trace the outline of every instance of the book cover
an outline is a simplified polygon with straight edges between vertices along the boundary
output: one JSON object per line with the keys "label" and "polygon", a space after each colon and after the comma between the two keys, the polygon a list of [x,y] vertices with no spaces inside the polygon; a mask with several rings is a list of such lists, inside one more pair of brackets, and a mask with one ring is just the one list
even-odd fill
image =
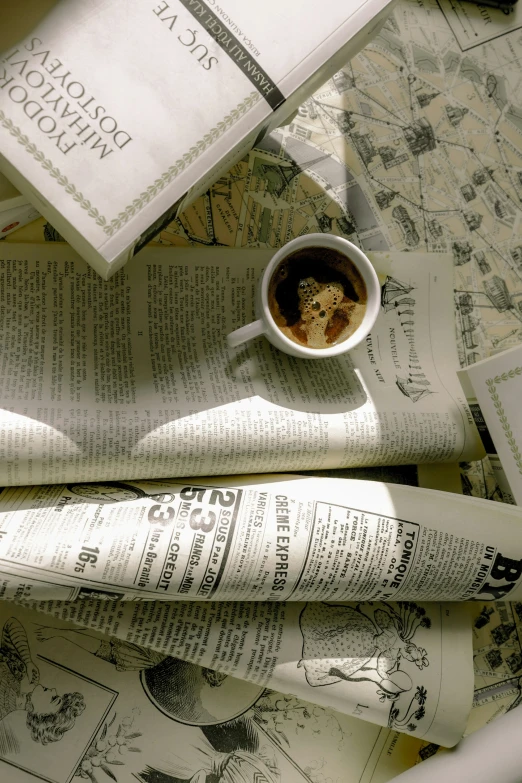
{"label": "book cover", "polygon": [[29,203],[28,199],[19,192],[4,176],[0,174],[0,239],[4,238],[21,227],[35,220],[40,216],[36,209]]}
{"label": "book cover", "polygon": [[387,16],[391,0],[303,1],[267,0],[260,6],[237,0],[145,0],[59,0],[27,34],[5,47],[0,59],[0,169],[69,242],[106,279],[163,226],[253,145],[258,137],[285,118],[311,92],[363,47]]}
{"label": "book cover", "polygon": [[0,203],[0,239],[2,239],[11,233],[33,221],[39,218],[40,216],[36,209],[30,203],[26,203],[11,209],[2,212]]}
{"label": "book cover", "polygon": [[[28,204],[28,199],[19,192],[11,183],[11,182],[0,173],[0,214],[18,207],[27,206]],[[0,219],[3,219],[3,216]]]}
{"label": "book cover", "polygon": [[522,418],[520,414],[520,404],[522,397],[522,344],[481,361],[462,370],[458,374],[469,402],[487,452],[496,474],[498,483],[505,499],[518,505],[522,505]]}

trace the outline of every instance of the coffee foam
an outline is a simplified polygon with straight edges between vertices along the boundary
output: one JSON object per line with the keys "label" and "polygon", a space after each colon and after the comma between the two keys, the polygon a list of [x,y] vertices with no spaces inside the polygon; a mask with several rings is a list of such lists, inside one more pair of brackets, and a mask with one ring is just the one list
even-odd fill
{"label": "coffee foam", "polygon": [[325,248],[309,248],[291,255],[282,261],[273,274],[269,288],[269,305],[276,324],[287,337],[298,344],[317,349],[324,349],[348,339],[362,323],[366,310],[367,294],[364,280],[351,260],[342,254]]}

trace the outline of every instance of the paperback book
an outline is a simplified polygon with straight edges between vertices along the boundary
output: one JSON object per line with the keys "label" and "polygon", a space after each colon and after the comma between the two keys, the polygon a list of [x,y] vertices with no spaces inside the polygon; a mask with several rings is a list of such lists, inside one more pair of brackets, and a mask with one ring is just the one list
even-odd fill
{"label": "paperback book", "polygon": [[348,4],[329,0],[319,5],[313,0],[285,3],[266,0],[262,7],[234,0],[130,0],[60,0],[44,16],[36,3],[37,25],[26,24],[22,38],[19,24],[10,42],[3,33],[4,52],[0,57],[0,169],[101,276],[108,278],[261,138],[298,108],[302,101],[360,50],[383,23],[392,4],[389,0],[354,0]]}

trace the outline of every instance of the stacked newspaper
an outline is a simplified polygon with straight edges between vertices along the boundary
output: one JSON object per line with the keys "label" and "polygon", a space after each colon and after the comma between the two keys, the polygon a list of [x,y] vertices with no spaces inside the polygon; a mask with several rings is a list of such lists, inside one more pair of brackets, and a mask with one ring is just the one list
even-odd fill
{"label": "stacked newspaper", "polygon": [[[446,256],[373,254],[382,285],[381,317],[365,344],[349,355],[319,362],[296,361],[261,341],[233,351],[226,347],[225,334],[252,317],[255,283],[268,258],[266,251],[251,251],[246,266],[242,252],[150,249],[104,284],[69,247],[11,245],[1,253],[0,475],[4,487],[0,499],[0,689],[0,763],[10,781],[89,779],[95,783],[148,783],[335,780],[383,783],[442,746],[454,746],[465,732],[473,700],[472,623],[468,601],[477,601],[474,616],[491,602],[522,597],[522,510],[442,491],[392,483],[398,471],[413,485],[438,486],[455,461],[478,459],[484,452],[458,378],[452,311],[452,260]],[[360,478],[374,465],[374,481]]]}

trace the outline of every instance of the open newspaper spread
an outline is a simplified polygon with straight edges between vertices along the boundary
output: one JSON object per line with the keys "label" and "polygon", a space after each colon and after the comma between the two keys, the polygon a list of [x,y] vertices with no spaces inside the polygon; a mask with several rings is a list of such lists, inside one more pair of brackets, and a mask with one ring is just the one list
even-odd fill
{"label": "open newspaper spread", "polygon": [[375,254],[372,258],[382,275],[382,311],[375,329],[363,345],[344,357],[306,362],[283,355],[262,338],[234,352],[226,348],[225,334],[253,319],[253,295],[259,274],[270,257],[270,251],[216,249],[212,252],[161,248],[147,249],[109,282],[103,282],[68,246],[5,245],[0,248],[0,339],[3,347],[0,363],[0,483],[4,486],[179,476],[215,475],[476,459],[484,453],[456,375],[457,363],[451,293],[453,270],[451,256]]}
{"label": "open newspaper spread", "polygon": [[[50,602],[35,604],[37,609],[59,621],[71,622],[85,631],[102,631],[114,638],[114,662],[131,657],[133,644],[225,675],[230,675],[262,688],[267,687],[358,718],[446,746],[454,746],[463,735],[473,699],[473,675],[471,629],[468,607],[457,604],[422,604],[418,602],[301,603],[235,602],[120,602],[101,599],[72,602]],[[145,676],[145,685],[152,700],[164,703],[174,698],[167,687],[169,662],[164,662],[162,667]]]}
{"label": "open newspaper spread", "polygon": [[[4,783],[34,783],[35,779],[57,783],[213,783],[384,783],[422,758],[431,747],[418,739],[317,705],[187,663],[136,645],[131,645],[4,601],[0,606],[0,650],[27,675],[20,680],[8,676],[9,669],[2,663],[0,727],[0,777]],[[45,722],[40,715],[52,700],[61,702],[53,708],[57,718]],[[28,702],[18,709],[15,699],[24,692]],[[425,699],[429,711],[434,700],[431,691]],[[423,709],[418,701],[412,702],[417,712]]]}

